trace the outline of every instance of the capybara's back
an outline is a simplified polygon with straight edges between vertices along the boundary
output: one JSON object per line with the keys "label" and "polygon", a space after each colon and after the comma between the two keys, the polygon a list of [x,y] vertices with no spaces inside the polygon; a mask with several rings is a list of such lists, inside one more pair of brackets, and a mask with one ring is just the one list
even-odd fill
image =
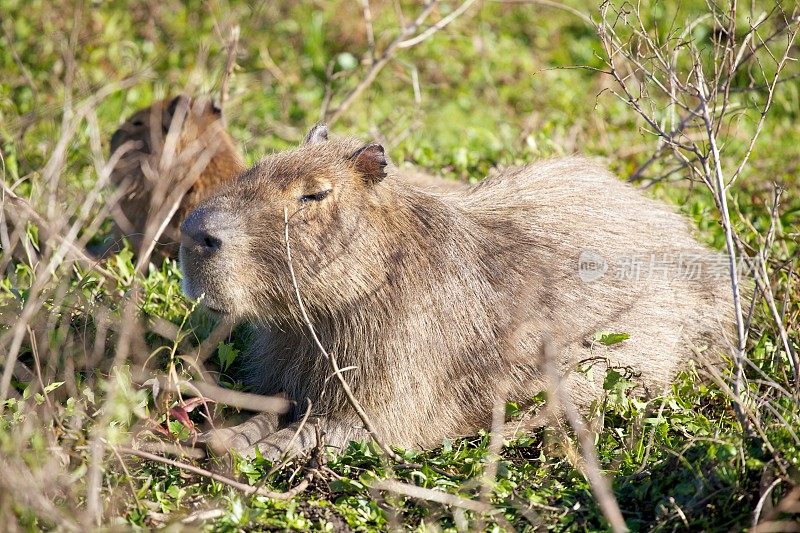
{"label": "capybara's back", "polygon": [[681,368],[687,368],[690,359],[700,356],[707,362],[720,359],[720,351],[727,349],[733,325],[733,310],[727,257],[702,245],[693,237],[686,220],[667,205],[649,198],[589,160],[580,157],[539,162],[485,181],[463,198],[463,208],[484,226],[493,227],[501,220],[506,229],[497,231],[521,240],[498,266],[498,278],[513,275],[529,278],[519,283],[516,302],[512,304],[520,324],[507,353],[522,360],[537,352],[546,335],[561,354],[560,363],[575,402],[584,406],[600,394],[607,368],[613,368],[652,393],[661,393]]}
{"label": "capybara's back", "polygon": [[[601,395],[606,369],[612,368],[636,382],[640,392],[660,393],[696,353],[718,358],[732,321],[726,260],[694,240],[685,219],[584,159],[574,158],[547,161],[499,173],[466,192],[441,194],[424,191],[397,179],[379,144],[362,145],[354,139],[314,139],[312,134],[302,147],[268,157],[190,215],[182,227],[181,258],[185,290],[218,312],[255,323],[248,376],[252,389],[267,394],[285,393],[298,406],[293,418],[299,419],[310,401],[331,446],[343,446],[349,439],[363,437],[359,421],[308,330],[287,265],[285,234],[287,230],[299,292],[319,342],[334,355],[381,437],[393,445],[430,447],[445,438],[471,434],[491,423],[492,406],[498,399],[526,402],[549,385],[540,355],[545,341],[553,348],[553,365],[565,381],[573,401],[584,409]],[[313,446],[314,434],[303,428],[299,439],[293,437],[299,422],[282,428],[254,422],[229,431],[231,446],[249,454],[257,447],[272,457],[286,446]]]}

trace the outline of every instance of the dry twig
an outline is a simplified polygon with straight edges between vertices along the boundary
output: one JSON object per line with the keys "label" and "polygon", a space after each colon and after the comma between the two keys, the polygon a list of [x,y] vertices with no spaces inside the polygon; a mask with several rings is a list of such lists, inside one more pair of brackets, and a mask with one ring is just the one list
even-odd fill
{"label": "dry twig", "polygon": [[229,84],[236,66],[236,58],[240,33],[240,27],[236,25],[231,28],[228,40],[225,68],[221,82],[220,89],[220,95],[219,108],[224,110],[224,107],[229,97]]}
{"label": "dry twig", "polygon": [[513,526],[505,520],[500,510],[487,503],[479,501],[471,500],[454,495],[401,482],[397,480],[388,479],[377,481],[371,484],[371,488],[388,491],[415,498],[430,501],[471,511],[484,514],[489,515],[503,527],[506,531],[514,531]]}
{"label": "dry twig", "polygon": [[291,489],[285,492],[270,491],[263,488],[244,484],[217,473],[186,463],[163,457],[144,451],[122,446],[112,447],[117,451],[129,455],[133,455],[141,458],[175,467],[188,472],[217,481],[236,489],[247,495],[252,495],[261,496],[272,499],[285,500],[291,499],[304,491],[309,485],[314,476],[315,471],[311,469],[300,483]]}
{"label": "dry twig", "polygon": [[[357,85],[344,96],[340,104],[333,110],[324,109],[322,121],[333,125],[341,116],[364,91],[373,83],[382,69],[395,57],[398,50],[415,46],[428,39],[445,27],[462,14],[473,4],[475,0],[466,0],[454,11],[426,30],[417,34],[415,34],[439,3],[439,0],[427,0],[418,16],[408,25],[403,27],[393,41],[387,46],[379,57],[374,57],[374,51],[370,51],[371,57],[367,72]],[[370,19],[367,26],[372,25]]]}
{"label": "dry twig", "polygon": [[551,340],[545,340],[542,346],[541,359],[548,385],[548,402],[547,407],[558,427],[558,420],[562,413],[574,431],[580,443],[580,453],[584,463],[579,466],[588,480],[594,495],[602,512],[615,533],[629,531],[613,493],[610,482],[603,473],[595,450],[594,435],[587,427],[582,417],[573,403],[564,385],[564,379],[558,372],[555,365],[556,358],[555,347]]}

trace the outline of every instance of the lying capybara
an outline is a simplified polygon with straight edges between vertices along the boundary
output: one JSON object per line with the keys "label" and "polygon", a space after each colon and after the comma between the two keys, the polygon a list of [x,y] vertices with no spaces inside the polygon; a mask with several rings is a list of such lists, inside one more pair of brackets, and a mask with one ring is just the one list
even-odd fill
{"label": "lying capybara", "polygon": [[110,181],[123,191],[114,218],[118,229],[116,237],[127,236],[138,252],[144,238],[153,239],[155,228],[170,218],[159,240],[157,255],[177,255],[180,223],[190,211],[224,184],[245,170],[243,159],[223,124],[221,110],[209,100],[180,96],[160,101],[132,115],[111,137],[111,154],[124,145],[126,149],[111,173]]}
{"label": "lying capybara", "polygon": [[[111,154],[127,143],[125,152],[114,168],[110,178],[112,183],[123,189],[115,219],[116,225],[115,238],[127,236],[138,252],[149,223],[160,225],[176,200],[178,205],[159,241],[165,243],[157,247],[158,255],[177,255],[180,222],[203,200],[245,170],[243,158],[222,122],[222,111],[209,100],[181,95],[156,103],[135,113],[113,134],[111,141]],[[413,168],[406,168],[399,172],[403,179],[422,188],[439,191],[466,189],[466,185],[460,182],[435,177]],[[173,153],[165,157],[165,145],[171,130],[175,137]],[[119,248],[121,243],[117,242],[113,248]]]}
{"label": "lying capybara", "polygon": [[287,263],[286,230],[298,292],[320,344],[334,357],[381,438],[391,445],[425,448],[490,426],[492,406],[498,399],[525,402],[548,386],[540,355],[545,338],[555,351],[554,363],[573,402],[584,409],[601,396],[606,368],[614,368],[637,383],[642,393],[660,393],[694,354],[719,354],[732,320],[727,260],[696,242],[684,219],[667,206],[646,197],[588,160],[577,158],[550,160],[499,173],[465,192],[442,195],[422,190],[398,179],[379,144],[363,144],[352,138],[328,138],[323,126],[317,126],[299,148],[269,156],[192,212],[182,224],[180,259],[186,293],[223,316],[250,321],[254,328],[246,375],[252,390],[265,394],[286,394],[296,408],[281,421],[264,414],[209,436],[212,447],[227,447],[251,456],[257,446],[266,457],[305,450],[317,442],[310,422],[293,438],[309,404],[328,445],[339,448],[366,435],[361,421],[347,400],[304,320]]}

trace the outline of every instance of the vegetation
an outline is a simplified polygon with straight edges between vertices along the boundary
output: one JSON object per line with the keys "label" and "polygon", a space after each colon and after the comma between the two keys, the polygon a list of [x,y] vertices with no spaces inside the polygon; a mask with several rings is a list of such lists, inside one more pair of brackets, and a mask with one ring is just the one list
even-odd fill
{"label": "vegetation", "polygon": [[[672,70],[679,79],[696,79],[698,63],[714,83],[729,57],[714,53],[734,42],[743,49],[741,69],[729,69],[729,91],[710,104],[721,159],[712,162],[737,179],[725,190],[737,252],[763,266],[744,355],[737,365],[735,338],[723,369],[708,369],[689,363],[670,391],[644,402],[630,393],[635,383],[611,370],[606,378],[607,397],[591,421],[597,457],[630,530],[732,530],[769,520],[768,531],[789,530],[800,499],[800,399],[792,359],[798,348],[799,304],[797,218],[800,211],[800,88],[796,63],[779,68],[782,54],[798,55],[790,36],[800,21],[793,5],[754,0],[737,9],[700,1],[615,3],[606,17],[631,55],[617,54],[620,78],[638,90],[631,101],[609,71],[609,50],[598,35],[599,6],[579,1],[472,2],[447,25],[420,42],[394,49],[372,83],[341,107],[401,32],[425,7],[410,1],[369,3],[372,32],[365,21],[364,2],[146,1],[0,0],[0,166],[4,182],[0,295],[0,528],[5,530],[84,529],[97,525],[143,527],[189,524],[216,530],[538,529],[595,531],[609,528],[587,473],[586,451],[569,425],[552,424],[505,444],[497,457],[490,433],[450,442],[429,452],[398,451],[413,469],[388,461],[374,443],[352,444],[344,455],[311,465],[299,460],[275,469],[267,460],[197,460],[194,464],[273,491],[291,490],[313,469],[310,486],[285,500],[246,493],[200,473],[126,454],[133,440],[174,442],[189,438],[209,408],[215,417],[237,416],[233,409],[190,401],[151,377],[187,378],[201,352],[213,352],[208,362],[224,385],[239,388],[236,367],[247,333],[240,327],[207,342],[217,324],[180,292],[180,271],[173,261],[138,272],[129,248],[98,265],[73,250],[102,241],[109,228],[106,200],[113,194],[102,182],[110,134],[131,112],[176,92],[219,94],[233,27],[241,29],[225,110],[227,124],[251,164],[267,153],[297,144],[308,127],[323,116],[337,119],[332,130],[381,139],[396,164],[415,166],[454,179],[478,182],[495,168],[575,152],[601,158],[624,179],[629,177],[694,220],[701,240],[723,251],[727,247],[718,191],[705,186],[699,157],[686,163],[641,115],[648,114],[667,131],[678,123],[682,108],[655,89],[670,78],[646,75],[635,65],[636,50],[653,51],[642,35],[653,36],[654,44],[688,51],[676,57]],[[692,119],[674,139],[709,154],[709,135]],[[449,501],[377,488],[388,478],[457,497]],[[436,3],[416,35],[454,13],[461,3]],[[624,332],[599,332],[598,343],[625,342]],[[13,237],[28,236],[35,249],[26,251]],[[657,62],[651,54],[639,57],[647,66]]]}

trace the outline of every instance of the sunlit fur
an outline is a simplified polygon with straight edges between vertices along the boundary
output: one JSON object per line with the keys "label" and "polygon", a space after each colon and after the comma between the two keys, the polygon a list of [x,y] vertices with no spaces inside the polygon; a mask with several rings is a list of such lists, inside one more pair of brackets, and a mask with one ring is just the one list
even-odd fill
{"label": "sunlit fur", "polygon": [[[385,180],[371,185],[358,174],[349,156],[364,144],[352,138],[333,138],[270,156],[202,205],[201,210],[225,212],[233,230],[214,256],[202,257],[182,247],[181,260],[187,293],[204,296],[211,307],[254,324],[245,376],[251,389],[265,394],[286,393],[297,407],[276,434],[272,425],[244,443],[249,445],[266,436],[261,448],[285,446],[310,398],[330,445],[341,446],[349,439],[363,437],[359,421],[310,336],[299,310],[289,272],[284,237],[284,208],[289,212],[289,241],[300,293],[322,345],[335,355],[355,393],[386,443],[425,448],[488,426],[496,397],[524,402],[545,388],[539,353],[544,338],[554,341],[559,366],[574,401],[583,408],[601,396],[606,367],[631,375],[641,393],[659,393],[698,351],[718,359],[731,325],[730,282],[716,255],[693,239],[685,220],[666,205],[648,198],[589,160],[578,158],[550,160],[501,172],[465,192],[431,193],[399,180],[390,166]],[[610,260],[651,254],[673,258],[666,275],[623,281],[611,273],[587,283],[578,274],[578,257],[587,249]],[[676,275],[680,254],[696,256],[705,268],[693,276]],[[631,339],[609,347],[592,341],[598,331],[628,333]],[[300,196],[331,188],[332,192],[323,201],[301,203]],[[314,435],[305,430],[300,447],[312,445]]]}

